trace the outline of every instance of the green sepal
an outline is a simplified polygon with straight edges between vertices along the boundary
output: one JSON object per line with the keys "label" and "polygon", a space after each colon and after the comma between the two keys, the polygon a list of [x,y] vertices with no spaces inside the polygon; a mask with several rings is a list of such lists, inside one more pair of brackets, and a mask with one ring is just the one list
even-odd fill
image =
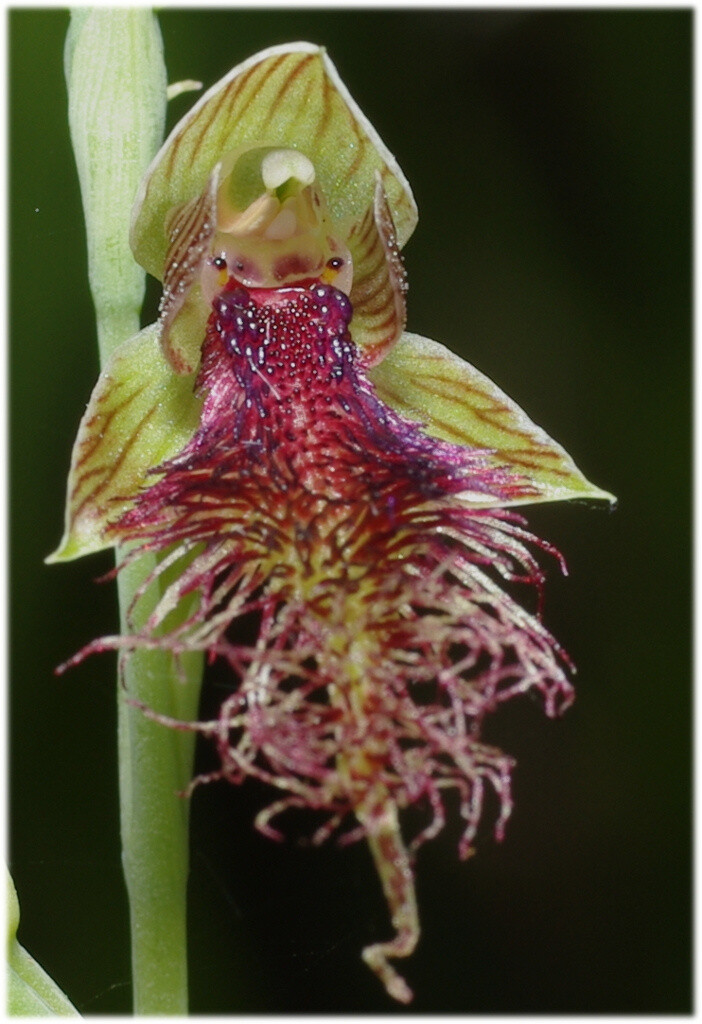
{"label": "green sepal", "polygon": [[68,485],[64,535],[58,549],[47,558],[47,562],[67,561],[114,545],[120,540],[106,529],[128,508],[141,488],[157,479],[149,470],[177,454],[191,438],[198,426],[201,403],[193,394],[194,376],[176,376],[162,354],[158,324],[152,324],[117,348],[99,378],[81,422],[73,450]]}
{"label": "green sepal", "polygon": [[357,222],[372,205],[379,173],[392,215],[400,248],[404,245],[416,225],[417,212],[410,186],[389,150],[349,94],[323,47],[300,42],[265,49],[237,66],[207,92],[174,128],[145,175],[133,211],[130,239],[136,260],[150,273],[162,280],[168,243],[164,227],[169,211],[203,193],[214,166],[231,151],[247,145],[268,146],[297,149],[312,161],[333,222]]}
{"label": "green sepal", "polygon": [[405,332],[382,362],[368,371],[379,396],[396,411],[423,424],[426,432],[435,437],[472,448],[491,450],[491,460],[497,465],[510,467],[537,492],[533,496],[516,498],[512,505],[583,498],[603,500],[615,503],[616,499],[587,480],[564,449],[529,419],[525,412],[486,376],[439,343]]}

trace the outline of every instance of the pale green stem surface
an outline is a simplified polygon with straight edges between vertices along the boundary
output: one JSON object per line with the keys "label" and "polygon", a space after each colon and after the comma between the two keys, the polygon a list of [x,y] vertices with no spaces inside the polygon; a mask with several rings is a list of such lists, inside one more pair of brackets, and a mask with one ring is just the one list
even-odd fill
{"label": "pale green stem surface", "polygon": [[[146,276],[132,256],[128,240],[131,207],[141,178],[161,141],[165,119],[166,77],[160,32],[154,15],[146,8],[84,8],[73,10],[65,51],[65,68],[69,94],[69,119],[85,211],[90,285],[96,308],[100,362],[103,367],[115,347],[139,331]],[[167,651],[138,651],[127,660],[122,683],[118,688],[118,747],[123,863],[130,905],[134,1007],[138,1015],[184,1015],[188,1011],[186,917],[188,858],[188,804],[178,793],[191,779],[195,734],[168,729],[155,723],[127,703],[127,694],[164,714],[186,719],[196,717],[202,668],[202,657],[185,658],[179,675]],[[120,573],[118,588],[122,631],[127,631],[126,615],[139,584],[155,569],[155,555],[145,555]],[[138,604],[132,626],[137,629],[148,614],[147,597]]]}
{"label": "pale green stem surface", "polygon": [[[150,707],[175,718],[188,720],[196,717],[202,666],[202,656],[192,654],[182,659],[179,676],[172,656],[166,651],[138,650],[130,656],[124,668],[124,690],[120,693],[118,711],[118,739],[123,867],[129,896],[131,928],[134,1010],[139,1014],[186,1014],[188,1006],[186,906],[188,866],[188,801],[176,793],[186,787],[192,776],[194,734],[166,728],[146,718],[141,711],[127,704],[125,694],[132,695]],[[122,570],[118,578],[122,632],[128,631],[125,615],[135,591],[155,566],[155,557],[148,555]],[[147,616],[142,600],[133,626],[137,627]],[[152,609],[157,594],[147,608]]]}

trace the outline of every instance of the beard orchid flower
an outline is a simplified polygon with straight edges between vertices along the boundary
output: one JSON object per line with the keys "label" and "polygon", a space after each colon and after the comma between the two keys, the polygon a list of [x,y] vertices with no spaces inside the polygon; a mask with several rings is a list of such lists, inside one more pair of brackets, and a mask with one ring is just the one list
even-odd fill
{"label": "beard orchid flower", "polygon": [[[482,718],[512,697],[532,691],[542,697],[547,715],[557,715],[572,699],[568,660],[535,611],[525,610],[512,593],[517,586],[539,597],[544,577],[533,552],[557,553],[529,534],[513,506],[573,498],[611,498],[587,482],[564,451],[487,378],[438,343],[405,332],[406,281],[400,253],[417,223],[416,205],[399,166],[347,92],[323,49],[302,42],[266,50],[238,66],[210,90],[178,124],[150,166],[135,203],[130,238],[136,260],[164,284],[159,320],[119,347],[102,373],[80,426],[70,468],[65,535],[54,561],[125,544],[127,563],[148,550],[162,557],[142,589],[161,589],[147,624],[126,635],[98,639],[80,653],[159,647],[178,655],[197,650],[228,665],[232,686],[215,720],[183,724],[146,710],[166,726],[194,728],[214,742],[221,767],[207,779],[264,780],[277,794],[255,822],[262,832],[277,839],[287,810],[313,809],[315,843],[337,833],[341,842],[368,841],[389,908],[394,936],[364,949],[363,958],[397,1001],[408,1002],[412,991],[388,961],[411,954],[420,935],[414,889],[414,852],[444,826],[444,795],[455,790],[464,825],[459,854],[469,856],[488,787],[499,797],[498,837],[511,810],[509,757],[480,740]],[[402,812],[414,805],[425,811],[427,824],[408,838]]]}

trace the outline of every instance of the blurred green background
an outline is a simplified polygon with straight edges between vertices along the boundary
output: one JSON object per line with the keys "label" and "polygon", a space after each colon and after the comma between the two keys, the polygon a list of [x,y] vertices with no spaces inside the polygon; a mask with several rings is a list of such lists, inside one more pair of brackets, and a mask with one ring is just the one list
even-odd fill
{"label": "blurred green background", "polygon": [[[683,9],[487,10],[166,9],[160,14],[170,81],[196,77],[209,84],[263,46],[302,38],[325,44],[351,92],[400,162],[416,193],[421,221],[407,249],[410,329],[446,343],[489,375],[570,451],[588,477],[620,497],[616,513],[583,505],[549,505],[530,512],[530,525],[565,552],[571,576],[550,565],[545,620],[578,665],[576,704],[561,721],[551,722],[528,700],[502,710],[487,735],[519,759],[514,784],[516,810],[502,845],[484,828],[474,860],[460,864],[456,855],[457,827],[450,827],[418,857],[418,896],[423,926],[421,946],[402,969],[416,991],[416,1013],[683,1013],[691,1010],[691,516],[691,11]],[[112,565],[109,554],[49,569],[41,561],[59,541],[71,441],[98,371],[79,194],[68,136],[61,50],[69,16],[63,10],[10,10],[11,659],[10,804],[11,866],[22,906],[21,939],[86,1015],[130,1011],[126,902],[120,874],[116,793],[114,665],[110,657],[97,658],[57,680],[52,668],[88,640],[117,627],[113,588],[92,582]],[[219,785],[199,790],[194,798],[191,903],[192,1012],[394,1012],[393,1006],[358,957],[362,945],[388,935],[386,912],[366,848],[307,850],[261,838],[249,824],[264,795]],[[192,95],[171,104],[171,124],[188,109]]]}

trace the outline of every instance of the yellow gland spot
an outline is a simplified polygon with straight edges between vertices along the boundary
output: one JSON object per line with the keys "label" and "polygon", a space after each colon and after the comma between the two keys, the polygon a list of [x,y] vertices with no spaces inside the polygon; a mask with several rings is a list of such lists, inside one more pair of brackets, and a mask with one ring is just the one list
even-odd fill
{"label": "yellow gland spot", "polygon": [[330,259],[327,263],[320,277],[321,282],[325,284],[333,284],[338,277],[344,265],[341,260],[334,259]]}

